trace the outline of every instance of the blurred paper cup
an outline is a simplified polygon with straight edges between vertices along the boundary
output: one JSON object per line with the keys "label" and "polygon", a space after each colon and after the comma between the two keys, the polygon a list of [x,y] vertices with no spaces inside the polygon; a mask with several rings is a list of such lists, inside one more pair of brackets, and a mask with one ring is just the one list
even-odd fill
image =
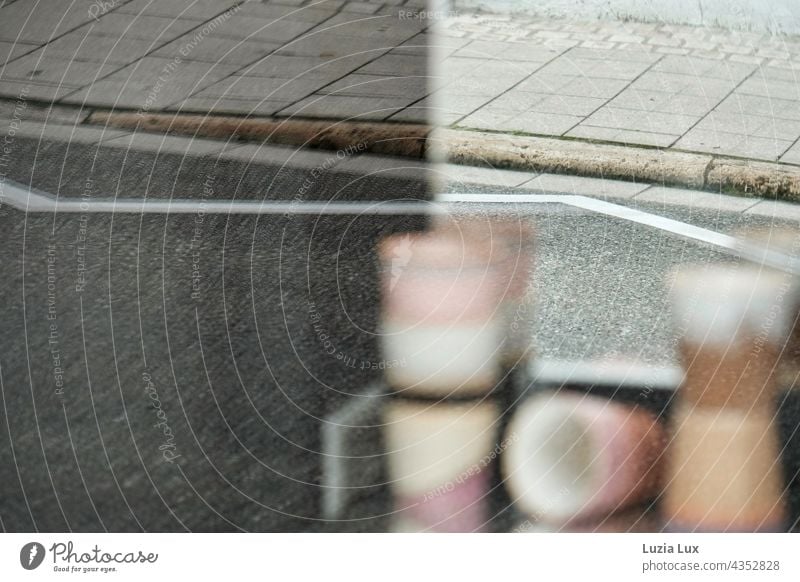
{"label": "blurred paper cup", "polygon": [[664,433],[661,424],[652,414],[642,409],[625,406],[602,398],[559,393],[539,395],[524,403],[515,414],[506,432],[517,437],[502,458],[504,477],[512,498],[522,513],[548,524],[572,524],[604,517],[655,496],[659,490],[659,462],[665,447]]}
{"label": "blurred paper cup", "polygon": [[395,503],[394,530],[412,532],[473,532],[483,530],[489,520],[488,497],[492,463],[497,458],[496,431],[498,412],[495,406],[487,403],[443,404],[430,405],[396,400],[388,405],[385,415],[385,431],[390,479]]}
{"label": "blurred paper cup", "polygon": [[684,267],[670,281],[675,325],[680,330],[679,347],[686,374],[673,412],[672,425],[674,436],[670,446],[666,489],[662,507],[668,528],[677,531],[782,531],[786,526],[786,511],[783,497],[784,483],[777,434],[774,426],[776,389],[776,370],[790,327],[788,314],[792,313],[794,285],[781,273],[757,266],[720,265]]}
{"label": "blurred paper cup", "polygon": [[393,388],[409,393],[440,396],[485,394],[493,388],[499,376],[501,350],[503,342],[503,325],[499,314],[503,294],[497,283],[503,275],[502,255],[478,241],[465,239],[450,232],[433,232],[424,234],[391,236],[381,243],[380,252],[383,265],[383,312],[381,339],[384,358],[402,363],[387,371],[386,379]]}

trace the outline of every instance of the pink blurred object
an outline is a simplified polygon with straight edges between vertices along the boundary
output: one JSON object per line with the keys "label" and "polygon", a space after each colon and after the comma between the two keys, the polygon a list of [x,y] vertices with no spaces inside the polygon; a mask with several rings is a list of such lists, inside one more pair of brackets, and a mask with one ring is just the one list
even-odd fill
{"label": "pink blurred object", "polygon": [[393,530],[407,532],[470,532],[481,531],[490,517],[487,506],[492,466],[499,454],[496,447],[498,411],[494,405],[484,402],[426,404],[395,399],[385,408],[384,415],[388,466],[395,509]]}
{"label": "pink blurred object", "polygon": [[447,533],[479,532],[484,529],[489,517],[487,503],[490,475],[489,471],[482,471],[457,482],[449,482],[441,486],[441,492],[420,497],[409,497],[398,499],[396,503],[397,508],[408,507],[403,517],[405,528],[410,531],[425,531]]}
{"label": "pink blurred object", "polygon": [[522,511],[545,523],[566,524],[601,518],[655,496],[659,491],[660,464],[666,445],[664,428],[652,414],[640,408],[626,406],[601,398],[573,394],[551,393],[532,398],[518,409],[507,430],[507,441],[512,435],[515,439],[502,458],[505,481],[513,500]]}
{"label": "pink blurred object", "polygon": [[386,379],[392,387],[413,393],[442,396],[457,394],[476,395],[490,391],[499,377],[501,348],[504,340],[504,330],[499,312],[503,294],[501,261],[503,253],[476,240],[466,239],[451,231],[435,232],[416,235],[399,235],[386,238],[379,247],[384,268],[383,289],[383,318],[381,337],[384,359],[403,363],[386,371]]}
{"label": "pink blurred object", "polygon": [[432,231],[415,235],[405,234],[388,237],[380,244],[380,255],[383,267],[383,319],[381,337],[384,359],[403,363],[387,371],[386,379],[393,388],[413,393],[438,396],[486,394],[496,385],[503,364],[519,362],[529,351],[531,310],[528,306],[532,232],[525,223],[507,223],[488,219],[447,217],[438,221]]}

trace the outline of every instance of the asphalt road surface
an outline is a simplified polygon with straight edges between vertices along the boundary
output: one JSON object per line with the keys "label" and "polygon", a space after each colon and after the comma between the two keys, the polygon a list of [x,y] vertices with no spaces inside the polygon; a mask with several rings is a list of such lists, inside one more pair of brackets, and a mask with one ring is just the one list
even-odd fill
{"label": "asphalt road surface", "polygon": [[[380,379],[377,327],[379,311],[375,242],[387,233],[423,227],[421,216],[216,215],[202,210],[186,214],[23,212],[6,204],[0,217],[4,277],[0,287],[3,340],[0,362],[3,416],[0,420],[0,518],[6,531],[96,531],[299,531],[385,529],[388,497],[382,465],[353,459],[347,470],[366,479],[345,522],[328,521],[323,513],[326,418],[359,400]],[[715,249],[647,227],[558,204],[518,204],[506,219],[530,221],[537,231],[534,286],[538,305],[532,338],[541,357],[561,359],[628,358],[656,366],[675,362],[664,280],[675,264],[727,259]],[[304,167],[269,163],[120,150],[97,155],[97,147],[17,141],[11,178],[75,201],[111,195],[137,198],[270,199],[302,204],[303,200],[428,199],[430,195],[413,168],[387,174],[364,157],[358,170],[328,171],[308,185],[309,168],[325,164],[324,157]],[[769,223],[766,219],[650,207],[646,208],[720,232]],[[380,432],[374,428],[349,435],[363,454],[380,450]],[[496,213],[497,205],[455,205],[456,211]],[[332,356],[324,348],[329,339],[336,348]]]}
{"label": "asphalt road surface", "polygon": [[[667,294],[669,273],[676,267],[687,264],[740,260],[718,248],[651,227],[562,204],[537,204],[512,203],[514,210],[496,211],[496,204],[463,204],[456,207],[481,214],[495,214],[502,220],[527,220],[534,227],[537,237],[534,284],[537,313],[533,331],[533,341],[539,355],[546,358],[566,360],[625,359],[656,367],[677,364],[677,356],[672,348],[674,336]],[[771,227],[797,228],[796,222],[744,214],[614,199],[615,203],[722,233],[735,235],[745,230]],[[520,191],[452,184],[450,192],[514,194]],[[576,190],[575,195],[592,195]]]}

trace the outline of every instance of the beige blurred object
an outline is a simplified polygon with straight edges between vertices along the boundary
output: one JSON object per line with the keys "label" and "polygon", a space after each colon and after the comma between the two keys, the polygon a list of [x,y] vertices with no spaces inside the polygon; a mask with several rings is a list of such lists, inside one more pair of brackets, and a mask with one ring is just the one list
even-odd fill
{"label": "beige blurred object", "polygon": [[479,241],[483,247],[491,249],[492,256],[496,258],[500,267],[500,276],[496,282],[502,298],[498,315],[503,323],[505,337],[501,357],[504,366],[510,368],[530,360],[534,353],[532,344],[534,316],[534,283],[533,274],[535,251],[535,231],[530,222],[513,215],[503,217],[471,215],[438,215],[433,222],[437,231],[450,233],[465,240]]}
{"label": "beige blurred object", "polygon": [[[787,304],[787,309],[792,311],[787,315],[791,320],[791,330],[779,361],[777,384],[781,389],[790,390],[800,388],[800,303],[796,299],[794,304]],[[753,228],[743,229],[737,232],[738,237],[749,242],[756,244],[770,252],[778,252],[793,258],[800,258],[800,229],[796,229],[772,227],[773,228]],[[785,276],[795,288],[800,287],[800,280],[797,276],[786,273]],[[795,298],[800,296],[796,293]]]}
{"label": "beige blurred object", "polygon": [[671,297],[676,328],[680,330],[679,347],[686,374],[672,417],[673,438],[669,451],[667,483],[662,509],[669,528],[681,531],[781,531],[786,527],[785,488],[775,425],[776,369],[781,350],[789,331],[786,305],[792,303],[795,291],[782,273],[757,267],[721,264],[683,268],[672,279]]}
{"label": "beige blurred object", "polygon": [[427,233],[394,235],[381,242],[379,249],[383,269],[381,342],[384,359],[402,363],[386,371],[387,382],[394,390],[408,395],[445,396],[475,396],[489,393],[499,380],[505,328],[501,313],[507,267],[507,254],[502,247],[489,245],[485,239],[449,229],[435,229]]}
{"label": "beige blurred object", "polygon": [[782,497],[784,482],[778,453],[779,447],[772,421],[772,414],[767,410],[745,413],[739,410],[721,409],[700,406],[693,408],[683,405],[676,410],[673,421],[678,434],[671,450],[671,479],[664,503],[669,518],[680,529],[697,529],[703,531],[780,531],[784,526],[786,508]]}
{"label": "beige blurred object", "polygon": [[391,487],[395,503],[393,531],[470,532],[483,530],[489,518],[487,504],[492,466],[498,454],[497,435],[498,410],[493,404],[480,402],[455,404],[443,403],[435,404],[396,400],[387,405],[384,415],[386,446]]}

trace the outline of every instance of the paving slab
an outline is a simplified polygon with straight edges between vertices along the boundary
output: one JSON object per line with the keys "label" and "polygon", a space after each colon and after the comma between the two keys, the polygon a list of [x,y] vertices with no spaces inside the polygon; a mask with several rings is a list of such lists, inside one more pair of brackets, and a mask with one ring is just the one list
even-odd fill
{"label": "paving slab", "polygon": [[131,15],[119,13],[105,14],[99,21],[87,23],[84,28],[77,29],[76,32],[90,33],[102,36],[108,36],[116,39],[125,38],[131,39],[169,41],[202,24],[202,20],[190,19],[183,17],[179,18],[139,15]]}
{"label": "paving slab", "polygon": [[521,188],[541,193],[548,193],[552,192],[566,194],[587,195],[600,198],[625,199],[631,199],[651,186],[646,183],[639,183],[574,176],[543,173],[522,184]]}
{"label": "paving slab", "polygon": [[271,116],[291,105],[291,101],[279,101],[264,99],[240,99],[229,97],[208,97],[194,96],[167,107],[167,111],[175,111],[195,113],[226,114],[256,116]]}
{"label": "paving slab", "polygon": [[[497,96],[463,118],[453,120],[452,115],[438,122],[476,129],[498,129],[511,133],[562,136],[566,130],[569,137],[661,148],[669,148],[762,160],[796,160],[795,150],[789,151],[798,137],[794,123],[781,124],[780,119],[800,120],[800,55],[788,39],[702,27],[600,21],[582,22],[577,14],[574,19],[556,19],[516,14],[510,19],[460,12],[440,22],[444,34],[465,43],[453,55],[471,58],[477,68],[481,61],[495,60],[510,66],[530,57],[539,66],[512,87],[497,86]],[[575,128],[565,128],[570,117],[533,116],[530,111],[555,116],[577,116]],[[445,90],[445,95],[454,101],[466,92]],[[749,116],[772,117],[774,121]]]}
{"label": "paving slab", "polygon": [[[401,98],[365,97],[361,96],[357,97],[333,95],[312,95],[280,111],[278,115],[321,118],[330,118],[331,112],[335,111],[338,117],[344,119],[384,120],[410,106],[414,100],[405,97]],[[426,116],[424,111],[420,111],[419,120],[424,122]]]}
{"label": "paving slab", "polygon": [[0,41],[0,65],[5,64],[7,60],[12,60],[36,49],[40,45],[36,44],[6,41]]}
{"label": "paving slab", "polygon": [[93,0],[77,0],[73,2],[65,3],[58,0],[41,0],[37,2],[23,1],[4,5],[0,10],[0,40],[16,43],[16,42],[44,44],[68,32],[93,21],[90,8],[97,3]]}
{"label": "paving slab", "polygon": [[792,145],[793,141],[774,138],[758,137],[744,133],[733,133],[704,129],[693,129],[676,142],[675,147],[685,150],[706,152],[716,154],[730,155],[745,158],[769,161],[778,160]]}
{"label": "paving slab", "polygon": [[[211,19],[225,12],[225,11],[241,4],[241,0],[172,0],[159,2],[154,0],[132,0],[119,7],[115,12],[139,16],[151,16],[175,18],[185,18],[203,20]],[[245,5],[254,4],[262,5],[260,2],[246,2]]]}
{"label": "paving slab", "polygon": [[667,148],[676,142],[680,137],[679,135],[656,133],[649,131],[641,131],[604,127],[591,126],[588,122],[582,122],[564,135],[570,137],[607,142],[615,142],[625,144],[643,145],[661,148]]}
{"label": "paving slab", "polygon": [[201,42],[191,44],[193,34],[189,33],[173,41],[153,52],[153,56],[172,58],[179,57],[185,60],[238,65],[248,65],[263,59],[279,48],[282,44],[275,42],[268,42],[261,40],[243,40],[234,38],[216,37],[210,36],[203,38]]}
{"label": "paving slab", "polygon": [[183,100],[218,80],[228,76],[236,69],[236,65],[230,65],[196,62],[177,62],[173,59],[154,57],[146,57],[79,91],[72,93],[63,102],[86,104],[88,103],[110,107],[136,108],[146,111],[158,110]]}
{"label": "paving slab", "polygon": [[120,68],[120,66],[109,63],[93,63],[71,60],[56,59],[40,54],[31,54],[22,57],[0,68],[0,78],[12,80],[26,80],[57,85],[64,84],[71,86],[82,86],[90,84]]}
{"label": "paving slab", "polygon": [[757,199],[732,196],[694,190],[653,186],[638,194],[633,198],[638,202],[649,202],[674,206],[681,206],[728,212],[743,212],[763,202]]}
{"label": "paving slab", "polygon": [[51,42],[29,55],[50,59],[70,60],[106,64],[113,64],[126,65],[136,61],[164,44],[164,41],[126,38],[117,38],[92,33],[87,29],[71,32]]}

